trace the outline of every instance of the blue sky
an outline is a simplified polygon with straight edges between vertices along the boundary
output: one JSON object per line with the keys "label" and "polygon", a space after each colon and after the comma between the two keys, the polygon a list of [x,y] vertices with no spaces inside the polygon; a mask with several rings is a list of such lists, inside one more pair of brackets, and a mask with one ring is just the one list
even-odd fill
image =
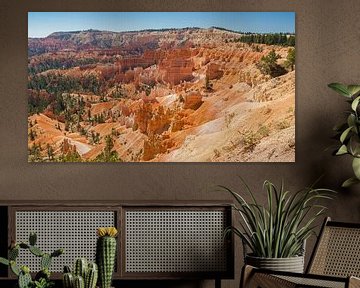
{"label": "blue sky", "polygon": [[61,31],[70,31],[94,29],[112,31],[123,31],[149,29],[172,28],[197,27],[206,28],[213,26],[221,27],[237,31],[266,33],[275,32],[295,32],[295,12],[28,12],[28,37],[44,37],[54,32]]}

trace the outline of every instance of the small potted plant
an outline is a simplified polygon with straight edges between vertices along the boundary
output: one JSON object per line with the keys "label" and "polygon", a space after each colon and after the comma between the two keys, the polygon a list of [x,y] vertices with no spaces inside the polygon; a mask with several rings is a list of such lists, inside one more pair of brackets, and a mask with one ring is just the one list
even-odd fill
{"label": "small potted plant", "polygon": [[360,99],[360,85],[346,85],[338,83],[332,83],[327,86],[332,89],[338,93],[346,98],[351,107],[347,113],[347,117],[346,122],[333,128],[338,133],[337,137],[339,140],[340,144],[334,152],[334,155],[350,155],[352,158],[352,165],[354,176],[350,178],[343,182],[342,187],[348,187],[354,184],[360,183],[360,109],[359,105]]}
{"label": "small potted plant", "polygon": [[279,189],[269,181],[264,181],[264,188],[267,194],[267,201],[266,205],[262,205],[258,202],[250,188],[242,180],[245,186],[246,193],[250,196],[251,201],[246,201],[244,197],[230,189],[224,186],[219,186],[224,190],[230,193],[234,198],[236,202],[233,206],[240,216],[239,227],[230,227],[226,229],[226,233],[232,232],[241,239],[245,248],[244,252],[245,264],[260,268],[281,271],[298,272],[302,273],[304,268],[304,248],[305,242],[314,231],[316,221],[324,212],[327,207],[317,204],[318,200],[325,199],[331,199],[331,195],[334,191],[326,189],[305,188],[295,193],[285,191],[283,183]]}

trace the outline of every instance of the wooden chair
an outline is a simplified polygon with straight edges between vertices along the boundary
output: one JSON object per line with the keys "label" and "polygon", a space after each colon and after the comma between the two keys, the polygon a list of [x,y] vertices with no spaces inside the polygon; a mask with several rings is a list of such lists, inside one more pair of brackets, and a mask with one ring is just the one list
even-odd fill
{"label": "wooden chair", "polygon": [[260,269],[247,265],[243,268],[240,287],[245,288],[269,288],[282,287],[287,288],[294,287],[318,287],[341,288],[353,288],[360,287],[360,248],[360,224],[354,224],[331,221],[330,218],[326,218],[323,225],[305,274],[286,272],[282,272]]}

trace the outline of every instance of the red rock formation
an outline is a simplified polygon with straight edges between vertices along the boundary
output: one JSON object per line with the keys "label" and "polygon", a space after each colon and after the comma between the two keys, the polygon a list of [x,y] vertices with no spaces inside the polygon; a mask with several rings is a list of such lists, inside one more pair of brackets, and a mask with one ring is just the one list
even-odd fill
{"label": "red rock formation", "polygon": [[209,80],[218,79],[222,77],[224,73],[223,70],[219,69],[221,68],[221,65],[218,63],[212,62],[207,65],[206,76],[207,76]]}
{"label": "red rock formation", "polygon": [[198,92],[190,92],[184,96],[184,103],[183,108],[186,109],[190,109],[195,110],[199,108],[202,104],[203,103],[202,99],[202,95]]}
{"label": "red rock formation", "polygon": [[159,65],[160,70],[163,71],[164,75],[163,79],[164,81],[173,85],[176,85],[183,81],[189,81],[194,78],[192,74],[194,66],[193,62],[191,59],[192,54],[191,50],[187,49],[177,49],[170,51],[165,59],[163,59]]}
{"label": "red rock formation", "polygon": [[150,103],[145,103],[141,100],[141,104],[135,109],[134,114],[134,120],[135,130],[139,129],[140,132],[145,134],[151,136],[155,134],[160,134],[169,129],[171,123],[171,119],[172,115],[169,109],[165,111],[163,106],[160,106],[156,104]]}
{"label": "red rock formation", "polygon": [[182,130],[185,124],[185,123],[182,117],[178,114],[174,117],[174,120],[172,121],[171,128],[171,132],[176,132]]}
{"label": "red rock formation", "polygon": [[146,140],[144,141],[143,156],[143,161],[148,161],[154,158],[157,154],[164,153],[174,145],[173,141],[169,139],[168,135],[153,135]]}
{"label": "red rock formation", "polygon": [[64,155],[68,155],[73,154],[77,152],[76,147],[75,145],[70,144],[69,140],[68,139],[64,139],[61,145],[62,154]]}

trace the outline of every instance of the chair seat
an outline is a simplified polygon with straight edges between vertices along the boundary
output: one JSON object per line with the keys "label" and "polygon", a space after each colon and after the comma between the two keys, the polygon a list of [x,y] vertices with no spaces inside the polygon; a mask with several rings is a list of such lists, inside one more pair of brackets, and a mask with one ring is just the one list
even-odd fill
{"label": "chair seat", "polygon": [[298,273],[274,271],[263,269],[256,268],[248,265],[246,265],[243,270],[243,274],[245,277],[242,287],[255,288],[272,288],[276,287],[289,288],[305,288],[311,287],[334,288],[345,288],[352,287],[350,288],[360,287],[360,278],[354,277],[339,277],[329,276],[310,274],[302,274]]}
{"label": "chair seat", "polygon": [[330,218],[326,218],[323,225],[308,266],[307,273],[303,274],[299,273],[283,272],[279,272],[271,270],[260,269],[247,265],[243,268],[242,279],[240,284],[242,288],[257,288],[259,287],[264,288],[287,287],[285,288],[306,287],[341,288],[360,288],[360,251],[359,247],[360,239],[360,223],[355,223],[333,222]]}
{"label": "chair seat", "polygon": [[337,288],[345,288],[346,286],[346,281],[347,279],[345,278],[339,281],[337,281],[334,279],[326,279],[314,278],[316,277],[311,278],[307,277],[310,275],[305,275],[304,278],[300,277],[292,276],[282,276],[278,275],[277,277],[293,283],[296,284],[296,287],[304,287],[302,286],[309,287],[316,287]]}

